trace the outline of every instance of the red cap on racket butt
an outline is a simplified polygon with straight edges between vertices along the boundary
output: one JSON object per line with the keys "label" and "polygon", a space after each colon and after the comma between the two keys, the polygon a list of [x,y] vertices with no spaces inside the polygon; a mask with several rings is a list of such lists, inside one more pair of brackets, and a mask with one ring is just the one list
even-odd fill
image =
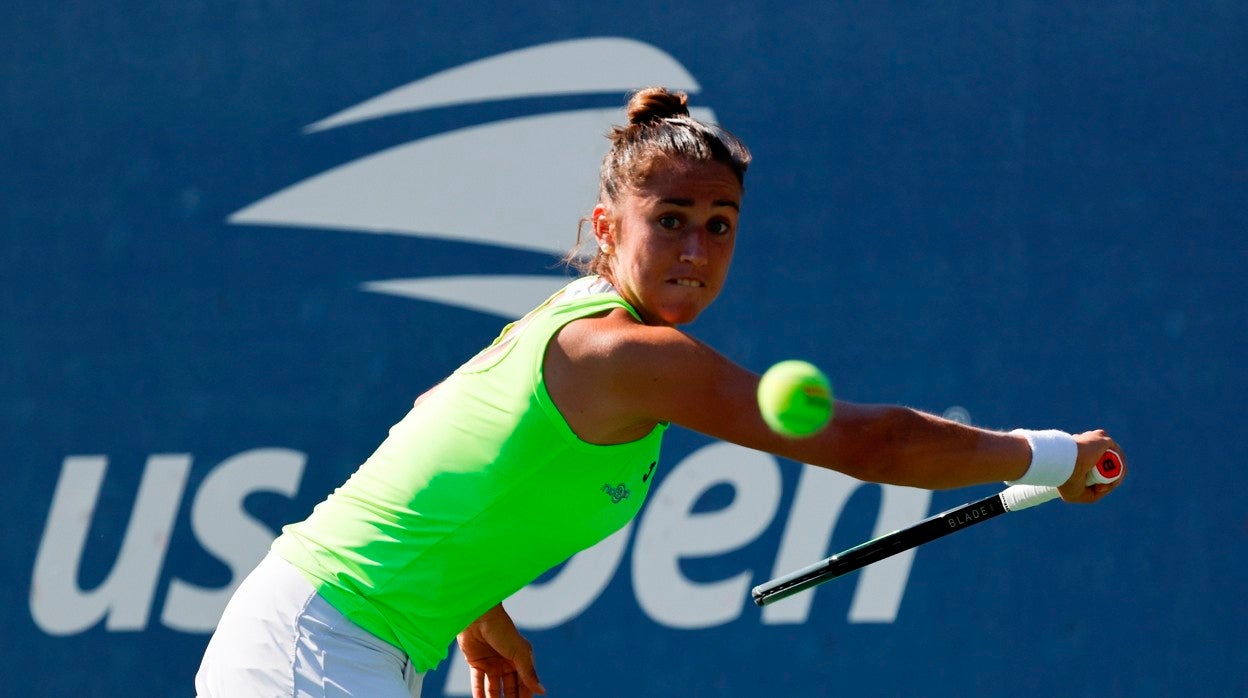
{"label": "red cap on racket butt", "polygon": [[1096,466],[1089,474],[1087,480],[1088,484],[1106,484],[1114,482],[1123,474],[1123,464],[1120,455],[1112,450],[1107,450],[1101,457]]}

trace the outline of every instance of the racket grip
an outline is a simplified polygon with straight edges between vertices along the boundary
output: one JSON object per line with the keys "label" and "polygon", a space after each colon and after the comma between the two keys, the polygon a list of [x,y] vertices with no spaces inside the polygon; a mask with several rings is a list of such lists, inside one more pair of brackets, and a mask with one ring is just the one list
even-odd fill
{"label": "racket grip", "polygon": [[1000,497],[1004,508],[1010,512],[1018,511],[1050,501],[1058,497],[1060,492],[1055,488],[1031,485],[1014,485],[1001,492]]}

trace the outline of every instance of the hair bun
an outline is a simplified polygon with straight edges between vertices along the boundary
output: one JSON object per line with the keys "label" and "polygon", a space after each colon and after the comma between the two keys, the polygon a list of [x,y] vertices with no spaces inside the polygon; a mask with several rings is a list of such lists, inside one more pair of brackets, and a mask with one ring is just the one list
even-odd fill
{"label": "hair bun", "polygon": [[653,123],[670,117],[685,116],[689,115],[687,94],[679,91],[674,92],[662,87],[648,87],[633,94],[628,104],[627,111],[629,123],[636,125]]}

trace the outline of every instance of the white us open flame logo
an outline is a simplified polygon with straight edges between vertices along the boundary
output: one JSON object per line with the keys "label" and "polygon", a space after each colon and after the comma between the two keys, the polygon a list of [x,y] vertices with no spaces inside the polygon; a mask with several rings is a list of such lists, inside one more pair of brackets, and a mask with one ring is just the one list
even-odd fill
{"label": "white us open flame logo", "polygon": [[[253,203],[228,217],[231,224],[291,226],[455,240],[562,255],[571,245],[577,220],[591,208],[596,196],[596,170],[607,145],[604,135],[610,126],[626,119],[621,108],[564,111],[521,117],[456,130],[398,145],[325,171]],[[690,73],[667,53],[640,41],[618,38],[583,38],[517,50],[459,66],[397,88],[311,124],[303,131],[313,134],[395,114],[495,100],[562,95],[620,94],[648,85],[661,85],[695,94],[701,89]],[[377,280],[362,285],[368,291],[431,301],[515,319],[567,282],[563,276],[495,274]],[[713,122],[715,117],[710,109],[694,108],[693,116]]]}

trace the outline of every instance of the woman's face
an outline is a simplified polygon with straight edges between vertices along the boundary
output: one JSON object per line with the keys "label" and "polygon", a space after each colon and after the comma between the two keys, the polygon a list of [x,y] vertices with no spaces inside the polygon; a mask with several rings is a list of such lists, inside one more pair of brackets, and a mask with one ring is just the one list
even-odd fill
{"label": "woman's face", "polygon": [[625,191],[616,202],[600,203],[593,212],[594,231],[599,243],[609,250],[611,280],[623,297],[636,309],[647,324],[674,326],[691,322],[716,298],[724,283],[733,253],[743,189],[730,169],[721,163],[663,160],[644,185]]}

